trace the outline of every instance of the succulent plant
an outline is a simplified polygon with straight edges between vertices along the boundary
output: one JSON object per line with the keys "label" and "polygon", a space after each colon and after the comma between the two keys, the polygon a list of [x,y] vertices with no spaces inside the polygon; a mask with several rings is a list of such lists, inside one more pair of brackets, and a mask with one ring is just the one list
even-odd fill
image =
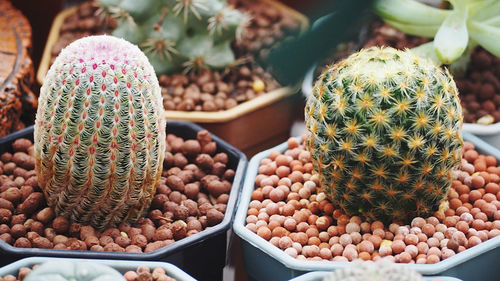
{"label": "succulent plant", "polygon": [[359,215],[371,220],[380,220],[384,222],[409,221],[414,217],[428,215],[437,210],[446,196],[452,181],[451,171],[459,165],[463,143],[461,135],[462,113],[455,84],[450,74],[442,70],[430,61],[418,57],[411,52],[387,48],[372,47],[354,54],[325,70],[316,83],[312,95],[308,98],[305,111],[306,126],[310,134],[308,144],[315,170],[319,173],[320,185],[332,202],[351,215]]}
{"label": "succulent plant", "polygon": [[429,6],[414,0],[376,0],[374,7],[375,11],[380,15],[385,22],[408,34],[425,37],[434,38],[433,41],[414,48],[414,52],[428,57],[438,63],[449,64],[454,62],[450,68],[463,72],[470,59],[470,52],[475,46],[480,45],[494,55],[500,58],[500,21],[498,16],[500,12],[500,1],[494,0],[447,0],[451,5],[451,9],[445,9]]}
{"label": "succulent plant", "polygon": [[114,226],[123,221],[134,221],[147,209],[155,193],[156,185],[160,180],[166,144],[164,112],[159,84],[153,68],[139,48],[123,39],[104,35],[86,37],[75,41],[63,49],[46,75],[40,94],[40,101],[36,117],[34,132],[34,146],[36,162],[36,170],[40,186],[44,193],[48,204],[57,214],[79,222],[89,224],[99,229],[109,226]]}
{"label": "succulent plant", "polygon": [[231,48],[231,44],[235,39],[240,38],[242,32],[249,21],[249,16],[228,6],[225,0],[99,0],[102,10],[118,19],[118,25],[112,34],[125,39],[140,46],[145,52],[158,74],[171,73],[184,69],[188,70],[208,67],[215,69],[225,68],[235,62],[235,56]]}
{"label": "succulent plant", "polygon": [[25,277],[24,281],[126,281],[122,274],[109,266],[89,261],[82,261],[58,260],[56,261],[49,261],[42,264],[35,269]]}
{"label": "succulent plant", "polygon": [[351,266],[336,270],[324,277],[322,281],[368,281],[366,280],[375,281],[425,281],[421,274],[406,266],[396,265],[388,261],[382,260],[376,262],[355,260]]}

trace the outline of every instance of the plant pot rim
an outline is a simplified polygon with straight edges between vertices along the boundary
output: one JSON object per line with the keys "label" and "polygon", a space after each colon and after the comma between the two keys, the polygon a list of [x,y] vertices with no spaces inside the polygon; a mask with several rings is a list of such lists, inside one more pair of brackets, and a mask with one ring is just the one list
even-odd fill
{"label": "plant pot rim", "polygon": [[[18,256],[46,256],[72,258],[109,259],[126,259],[133,260],[150,259],[148,260],[160,259],[179,252],[183,249],[203,242],[208,239],[225,232],[231,228],[239,198],[241,191],[243,178],[246,172],[247,158],[242,152],[215,135],[211,134],[212,141],[216,142],[218,149],[222,150],[227,153],[230,158],[235,157],[238,159],[236,165],[234,178],[223,220],[218,224],[209,228],[192,235],[176,241],[171,244],[149,253],[108,252],[106,251],[71,250],[33,248],[23,248],[15,247],[0,239],[0,253]],[[196,132],[204,129],[195,123],[185,121],[167,121],[167,134],[170,125]],[[33,132],[34,126],[31,126],[0,139],[0,145],[4,143],[9,142]]]}
{"label": "plant pot rim", "polygon": [[[298,90],[298,86],[294,86],[282,87],[268,92],[250,100],[237,105],[231,109],[213,112],[206,112],[166,110],[165,115],[168,120],[184,120],[203,123],[220,123],[229,121],[235,119],[255,110],[271,104],[288,96],[295,94]],[[59,38],[61,28],[66,18],[71,15],[77,12],[78,7],[72,7],[61,11],[54,19],[44,49],[42,57],[36,76],[37,82],[42,86],[46,74],[49,70],[51,57],[52,57],[51,50]],[[290,7],[276,0],[257,0],[285,11],[300,23],[300,33],[304,33],[309,27],[309,19],[304,15]]]}
{"label": "plant pot rim", "polygon": [[155,268],[159,267],[164,269],[168,276],[172,277],[180,281],[195,281],[195,279],[173,264],[165,262],[151,261],[137,261],[121,260],[99,259],[88,259],[66,258],[42,257],[30,257],[28,258],[24,258],[0,268],[0,276],[4,276],[8,274],[11,274],[21,267],[30,267],[36,264],[39,264],[50,261],[71,261],[80,263],[89,262],[93,262],[110,266],[118,270],[134,270],[141,266],[147,266],[151,268]]}
{"label": "plant pot rim", "polygon": [[[287,141],[277,146],[261,152],[253,157],[250,161],[248,165],[239,205],[236,214],[233,225],[234,232],[240,237],[253,246],[281,263],[288,268],[299,271],[329,271],[350,266],[351,262],[315,261],[302,261],[294,258],[285,253],[285,252],[259,236],[245,227],[245,223],[252,192],[255,188],[255,180],[261,160],[269,156],[270,152],[277,150],[283,152],[288,148]],[[483,253],[500,247],[500,236],[497,236],[444,260],[434,264],[401,264],[401,266],[409,266],[422,274],[429,275],[435,275],[443,272]],[[500,151],[470,133],[464,132],[463,135],[464,139],[473,143],[477,149],[484,151],[500,160]]]}

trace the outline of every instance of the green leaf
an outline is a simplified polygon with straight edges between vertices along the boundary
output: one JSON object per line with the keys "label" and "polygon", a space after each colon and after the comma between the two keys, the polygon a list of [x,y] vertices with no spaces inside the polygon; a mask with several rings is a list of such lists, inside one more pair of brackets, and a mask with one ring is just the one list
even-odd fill
{"label": "green leaf", "polygon": [[432,61],[438,65],[442,65],[442,62],[437,55],[434,48],[434,43],[432,40],[431,42],[425,43],[419,46],[410,49],[413,53],[423,58],[426,58]]}
{"label": "green leaf", "polygon": [[[496,27],[500,27],[500,15],[497,15],[499,16],[496,16],[482,22],[484,24]],[[499,13],[500,14],[500,10]]]}
{"label": "green leaf", "polygon": [[377,0],[374,5],[375,12],[381,16],[385,20],[398,21],[396,22],[418,25],[432,25],[441,24],[450,13],[450,11],[436,8],[421,3],[413,0]]}
{"label": "green leaf", "polygon": [[472,20],[468,22],[468,26],[470,31],[470,37],[480,45],[491,53],[500,58],[500,28],[477,22]]}
{"label": "green leaf", "polygon": [[485,0],[480,3],[481,4],[473,5],[470,7],[471,19],[478,21],[484,21],[496,16],[500,15],[500,1],[496,0]]}
{"label": "green leaf", "polygon": [[434,41],[434,45],[437,55],[444,64],[449,64],[459,58],[462,54],[467,46],[469,37],[467,27],[468,8],[454,10],[450,13],[441,26],[436,34]]}
{"label": "green leaf", "polygon": [[412,35],[424,37],[434,37],[434,36],[437,32],[439,28],[439,25],[416,25],[403,23],[395,21],[387,20],[385,20],[385,22],[397,29],[405,33]]}
{"label": "green leaf", "polygon": [[472,50],[478,45],[473,40],[469,40],[468,46],[467,47],[463,55],[459,57],[459,58],[449,65],[450,72],[456,77],[464,77],[465,74],[471,58],[471,56]]}

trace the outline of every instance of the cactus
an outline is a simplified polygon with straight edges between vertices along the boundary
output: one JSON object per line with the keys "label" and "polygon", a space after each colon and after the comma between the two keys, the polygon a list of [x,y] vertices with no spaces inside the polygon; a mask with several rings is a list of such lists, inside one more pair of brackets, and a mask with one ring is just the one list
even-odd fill
{"label": "cactus", "polygon": [[228,6],[225,0],[144,0],[140,1],[132,0],[100,0],[101,9],[118,19],[118,25],[112,34],[139,45],[146,54],[158,75],[176,72],[183,69],[188,70],[204,68],[221,69],[231,65],[235,60],[235,56],[231,48],[231,43],[236,39],[240,38],[241,33],[250,20],[250,16]]}
{"label": "cactus", "polygon": [[165,147],[165,123],[161,92],[155,72],[144,54],[134,45],[122,39],[104,35],[86,37],[75,41],[63,49],[47,73],[41,91],[34,132],[36,171],[40,185],[48,204],[58,215],[102,229],[109,226],[114,226],[123,221],[134,222],[149,206],[161,176]]}
{"label": "cactus", "polygon": [[320,185],[333,203],[351,215],[360,215],[369,220],[380,220],[384,222],[401,221],[406,222],[417,216],[424,216],[436,211],[446,196],[452,181],[451,171],[460,164],[463,141],[461,136],[462,114],[455,83],[447,70],[443,71],[430,61],[416,56],[409,51],[373,47],[354,54],[324,71],[315,85],[313,93],[308,99],[305,112],[307,129],[310,133],[308,144],[315,170],[319,173]]}
{"label": "cactus", "polygon": [[384,260],[380,260],[376,262],[355,260],[351,266],[336,270],[324,277],[322,281],[364,281],[368,280],[373,281],[424,281],[424,278],[416,271],[406,266],[399,266]]}

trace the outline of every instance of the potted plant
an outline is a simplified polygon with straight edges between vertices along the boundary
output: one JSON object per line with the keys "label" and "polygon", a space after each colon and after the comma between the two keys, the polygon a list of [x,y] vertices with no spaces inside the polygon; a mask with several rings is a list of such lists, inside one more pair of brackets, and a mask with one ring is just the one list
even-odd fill
{"label": "potted plant", "polygon": [[[283,141],[289,134],[289,126],[293,120],[293,110],[298,99],[292,87],[281,87],[274,78],[259,65],[266,61],[262,58],[269,52],[269,48],[287,36],[293,35],[306,30],[309,22],[304,16],[278,2],[265,0],[259,2],[239,1],[231,1],[238,9],[232,10],[228,7],[219,11],[230,11],[237,15],[242,11],[248,11],[252,18],[245,32],[239,32],[243,37],[235,40],[236,29],[240,31],[247,20],[240,21],[240,16],[234,17],[226,13],[230,24],[231,29],[217,28],[227,35],[214,37],[225,44],[214,44],[214,46],[224,45],[227,56],[219,57],[220,65],[209,63],[210,68],[226,68],[226,70],[204,69],[197,73],[193,71],[189,74],[181,73],[185,67],[178,65],[184,63],[189,67],[201,68],[208,66],[199,59],[197,64],[192,64],[185,58],[179,59],[181,53],[177,49],[169,56],[177,61],[178,66],[173,67],[168,58],[161,52],[155,54],[155,65],[164,69],[166,65],[171,65],[169,75],[159,75],[160,85],[162,86],[167,119],[172,120],[184,120],[196,122],[242,150],[249,155]],[[38,80],[43,79],[53,57],[70,41],[85,35],[106,32],[98,28],[103,25],[92,15],[96,9],[87,4],[63,12],[55,20],[46,45],[41,65],[38,71]],[[130,16],[127,21],[117,20],[122,23],[113,32],[125,37],[129,34],[139,34],[135,32],[124,32],[130,24]],[[266,120],[266,134],[262,134],[262,128],[250,124],[259,124]],[[186,22],[198,22],[197,17],[189,12]],[[182,24],[184,16],[180,11],[176,17],[167,16],[167,18],[178,18]],[[142,23],[145,19],[137,19],[137,26],[152,25],[152,23]],[[200,17],[205,23],[211,14],[201,13]],[[158,8],[152,18],[159,20],[161,12]],[[206,34],[207,22],[201,31]],[[283,112],[278,117],[273,114],[277,111]],[[164,21],[164,24],[172,24],[172,21]],[[228,44],[235,41],[230,50]],[[195,62],[193,54],[190,62]],[[193,50],[203,52],[200,48]],[[148,41],[144,38],[137,39]]]}
{"label": "potted plant", "polygon": [[[152,67],[143,53],[134,45],[122,39],[105,35],[87,37],[73,43],[65,49],[51,67],[42,87],[35,126],[1,139],[2,158],[2,231],[0,245],[3,255],[2,262],[29,256],[48,256],[172,261],[198,278],[218,279],[225,264],[227,234],[232,218],[247,158],[241,152],[192,123],[169,121],[166,134],[160,88]],[[205,256],[211,257],[207,262]]]}
{"label": "potted plant", "polygon": [[[476,207],[483,207],[483,192],[495,210],[497,204],[497,160],[500,155],[498,151],[472,135],[460,132],[461,114],[454,82],[449,75],[431,63],[412,54],[388,48],[371,48],[355,54],[324,71],[308,101],[305,112],[307,126],[310,134],[300,140],[293,138],[286,143],[257,155],[251,160],[234,224],[235,231],[242,239],[243,254],[247,273],[255,280],[285,280],[309,271],[338,269],[357,259],[379,259],[384,257],[400,263],[417,263],[409,265],[424,275],[445,275],[468,279],[492,280],[496,269],[487,265],[492,263],[500,245],[498,230],[484,231],[483,224],[497,224],[494,213],[477,216],[487,220],[472,222],[477,219],[468,211]],[[428,110],[436,99],[441,106],[438,111]],[[483,176],[494,181],[486,188]],[[461,137],[466,141],[462,160]],[[426,90],[419,90],[423,85],[413,79],[426,82]],[[445,161],[425,157],[447,157]],[[374,146],[370,153],[364,150],[367,146]],[[459,171],[451,172],[452,167],[459,167]],[[473,238],[477,232],[483,239]],[[435,124],[444,131],[439,134]],[[267,274],[272,266],[273,276]],[[434,133],[424,131],[435,129]],[[442,93],[446,98],[438,98]]]}
{"label": "potted plant", "polygon": [[[486,1],[478,1],[473,4],[469,1],[451,1],[451,7],[447,6],[447,1],[442,1],[440,6],[434,7],[423,4],[413,0],[403,1],[384,1],[375,1],[374,10],[387,25],[372,24],[371,31],[362,43],[363,47],[384,45],[399,48],[410,48],[418,54],[432,59],[439,64],[447,64],[456,81],[464,111],[464,130],[480,136],[489,143],[498,147],[498,122],[495,97],[500,88],[499,79],[500,75],[496,66],[500,61],[494,41],[498,32],[494,18],[498,6],[496,2]],[[303,84],[303,93],[311,93],[312,78],[318,73],[311,70]],[[458,28],[449,28],[454,24]]]}
{"label": "potted plant", "polygon": [[[434,37],[435,40],[413,49],[417,52],[428,57],[433,58],[436,62],[450,64],[450,70],[459,76],[463,76],[468,65],[480,65],[475,67],[485,71],[492,66],[482,66],[480,61],[483,56],[494,61],[493,65],[499,61],[500,52],[496,41],[500,33],[495,17],[498,13],[499,5],[494,1],[478,1],[474,3],[466,1],[450,1],[451,9],[444,10],[416,4],[411,1],[401,1],[400,9],[393,10],[390,1],[378,1],[375,7],[376,12],[388,23],[398,29],[408,34],[427,37]],[[480,136],[498,148],[500,127],[495,109],[494,98],[498,83],[494,83],[500,76],[494,69],[491,73],[483,72],[488,79],[482,79],[480,84],[474,87],[464,85],[467,81],[476,80],[469,70],[465,79],[459,79],[462,89],[458,89],[465,93],[463,104],[467,114],[476,114],[476,118],[470,118],[464,126],[464,130]],[[402,20],[399,15],[410,10],[413,15],[412,19]],[[478,45],[488,52],[483,51],[471,58],[474,49],[479,49]],[[435,16],[432,22],[428,21],[431,13]],[[493,95],[485,92],[493,89]],[[479,60],[475,62],[470,60]],[[425,23],[421,20],[425,19]]]}
{"label": "potted plant", "polygon": [[[6,266],[0,268],[0,277],[4,278],[9,275],[17,280],[53,280],[54,276],[52,274],[76,274],[80,273],[84,275],[96,273],[99,278],[104,278],[104,274],[108,275],[106,280],[136,280],[131,278],[142,274],[144,278],[149,275],[155,275],[156,278],[164,278],[160,280],[173,280],[166,277],[179,281],[192,281],[196,280],[174,265],[164,262],[129,261],[123,260],[105,260],[95,259],[91,260],[63,258],[31,257],[22,259]],[[33,273],[34,271],[33,267],[38,267],[37,272]],[[71,277],[83,277],[80,274]],[[70,277],[65,275],[66,279]]]}

